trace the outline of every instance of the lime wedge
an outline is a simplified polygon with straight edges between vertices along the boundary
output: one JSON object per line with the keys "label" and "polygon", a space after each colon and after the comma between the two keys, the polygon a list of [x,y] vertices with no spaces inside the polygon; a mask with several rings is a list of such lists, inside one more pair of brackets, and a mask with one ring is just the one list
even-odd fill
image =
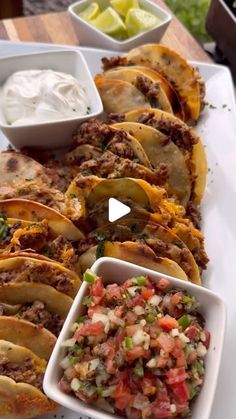
{"label": "lime wedge", "polygon": [[161,21],[156,16],[144,10],[135,8],[133,8],[128,11],[125,22],[128,34],[131,37],[136,35],[142,32],[148,31],[149,30],[156,26]]}
{"label": "lime wedge", "polygon": [[108,8],[98,15],[98,17],[90,22],[93,25],[98,29],[107,34],[118,38],[119,39],[125,39],[127,36],[125,24],[119,15],[112,7],[108,7]]}
{"label": "lime wedge", "polygon": [[127,14],[129,9],[132,8],[139,8],[139,4],[138,0],[110,0],[110,3],[113,8],[123,17],[126,17]]}
{"label": "lime wedge", "polygon": [[89,21],[96,18],[99,15],[100,11],[99,6],[96,2],[92,2],[91,4],[80,13],[79,14],[79,15],[83,20],[88,21]]}

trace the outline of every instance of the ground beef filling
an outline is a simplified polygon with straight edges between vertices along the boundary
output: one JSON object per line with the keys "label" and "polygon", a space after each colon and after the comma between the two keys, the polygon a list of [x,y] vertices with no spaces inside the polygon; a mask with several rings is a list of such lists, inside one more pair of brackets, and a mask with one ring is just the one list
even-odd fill
{"label": "ground beef filling", "polygon": [[193,145],[197,143],[197,140],[192,134],[191,128],[186,129],[183,125],[169,120],[167,121],[160,119],[155,118],[155,114],[152,112],[145,112],[141,114],[137,122],[151,126],[171,138],[171,139],[178,147],[184,151],[192,151]]}
{"label": "ground beef filling", "polygon": [[12,379],[17,383],[24,383],[32,385],[36,387],[42,391],[43,376],[44,376],[43,372],[41,373],[36,373],[33,359],[26,358],[22,364],[14,363],[15,362],[10,362],[6,359],[0,359],[0,375],[6,376]]}
{"label": "ground beef filling", "polygon": [[45,284],[50,285],[57,289],[58,291],[66,293],[71,291],[72,285],[71,280],[65,273],[51,267],[43,263],[43,262],[39,265],[35,266],[31,261],[26,261],[22,266],[22,267],[16,270],[9,270],[0,272],[0,285],[8,283],[20,281],[20,280],[28,282],[39,282]]}
{"label": "ground beef filling", "polygon": [[23,319],[31,322],[47,329],[55,335],[58,336],[63,325],[63,321],[58,314],[53,314],[47,310],[44,303],[40,301],[35,301],[35,302],[23,305],[19,311],[18,316]]}
{"label": "ground beef filling", "polygon": [[141,91],[144,96],[148,99],[152,107],[156,108],[160,107],[160,105],[157,101],[157,96],[160,90],[160,86],[159,83],[150,81],[147,77],[143,76],[138,76],[135,84],[136,88]]}
{"label": "ground beef filling", "polygon": [[127,60],[125,57],[117,56],[113,56],[115,57],[106,58],[108,57],[103,57],[101,61],[102,61],[103,69],[105,71],[106,71],[115,67],[122,66],[127,64]]}

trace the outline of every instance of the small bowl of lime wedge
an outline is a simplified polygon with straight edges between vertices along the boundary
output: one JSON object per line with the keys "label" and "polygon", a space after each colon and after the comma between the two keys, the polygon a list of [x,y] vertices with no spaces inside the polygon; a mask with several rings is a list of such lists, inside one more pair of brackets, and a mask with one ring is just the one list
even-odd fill
{"label": "small bowl of lime wedge", "polygon": [[68,9],[70,15],[74,24],[75,29],[81,45],[105,48],[117,51],[125,51],[145,43],[155,42],[159,42],[167,28],[171,20],[171,15],[152,1],[146,0],[83,0],[72,4]]}

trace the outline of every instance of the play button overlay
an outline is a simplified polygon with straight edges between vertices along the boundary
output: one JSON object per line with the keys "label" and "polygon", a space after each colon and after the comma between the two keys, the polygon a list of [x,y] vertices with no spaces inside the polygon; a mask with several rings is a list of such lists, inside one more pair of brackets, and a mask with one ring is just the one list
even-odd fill
{"label": "play button overlay", "polygon": [[108,202],[108,216],[109,222],[114,222],[118,220],[131,212],[131,208],[120,201],[114,198],[110,198]]}

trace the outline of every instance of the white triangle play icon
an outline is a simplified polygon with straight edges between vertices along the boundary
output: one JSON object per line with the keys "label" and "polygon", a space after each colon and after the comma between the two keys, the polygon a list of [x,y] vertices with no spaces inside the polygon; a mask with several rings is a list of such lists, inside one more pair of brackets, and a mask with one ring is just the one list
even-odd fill
{"label": "white triangle play icon", "polygon": [[131,212],[131,208],[114,198],[110,198],[108,204],[108,217],[110,222],[113,222],[121,218]]}

